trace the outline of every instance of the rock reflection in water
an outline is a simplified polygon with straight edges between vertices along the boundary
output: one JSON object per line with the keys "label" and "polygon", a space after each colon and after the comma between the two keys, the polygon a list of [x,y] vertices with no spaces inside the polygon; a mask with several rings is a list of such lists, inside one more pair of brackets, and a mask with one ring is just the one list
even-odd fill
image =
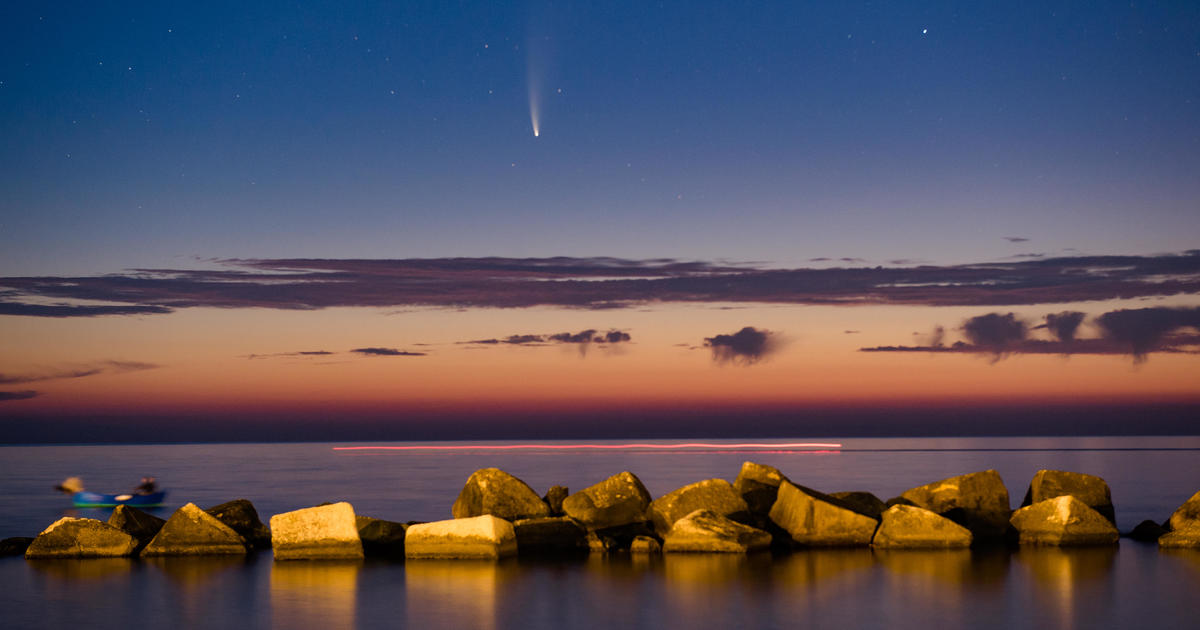
{"label": "rock reflection in water", "polygon": [[1113,565],[1118,552],[1117,545],[1090,547],[1056,547],[1022,546],[1015,556],[1017,563],[1024,567],[1032,577],[1034,605],[1048,610],[1053,614],[1058,628],[1069,629],[1079,627],[1078,620],[1098,602],[1112,601],[1114,594],[1113,584],[1115,576]]}
{"label": "rock reflection in water", "polygon": [[511,559],[502,561],[473,560],[408,559],[405,565],[405,606],[410,628],[428,627],[431,621],[444,628],[472,628],[476,630],[489,630],[497,627],[497,612],[498,592],[506,576],[518,571],[517,563]]}
{"label": "rock reflection in water", "polygon": [[1007,550],[992,552],[963,549],[907,550],[874,550],[874,555],[882,570],[883,581],[880,587],[881,604],[884,610],[907,608],[913,627],[941,624],[951,627],[978,627],[980,619],[987,612],[978,609],[981,591],[1003,591],[1009,567]]}
{"label": "rock reflection in water", "polygon": [[282,629],[310,627],[319,628],[354,628],[356,623],[358,579],[362,564],[360,560],[319,560],[315,561],[281,561],[272,563],[270,576],[271,627]]}
{"label": "rock reflection in water", "polygon": [[134,560],[127,558],[88,558],[86,559],[32,559],[26,561],[31,568],[45,575],[67,581],[83,581],[110,580],[118,576],[126,576],[134,568]]}

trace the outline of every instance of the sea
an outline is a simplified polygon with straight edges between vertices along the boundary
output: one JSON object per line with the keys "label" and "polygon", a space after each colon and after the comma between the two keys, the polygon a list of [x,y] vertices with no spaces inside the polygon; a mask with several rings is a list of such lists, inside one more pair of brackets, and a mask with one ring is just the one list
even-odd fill
{"label": "sea", "polygon": [[[523,628],[840,628],[1200,628],[1200,550],[1164,550],[1124,538],[1113,547],[941,551],[809,550],[783,555],[668,554],[661,556],[610,555],[558,560],[444,561],[274,562],[269,551],[247,558],[108,559],[28,561],[20,557],[0,558],[0,625],[4,628]],[[569,442],[400,443],[374,444],[304,443],[0,446],[0,537],[34,536],[63,515],[107,519],[110,509],[76,509],[52,487],[68,476],[81,476],[89,490],[124,493],[150,474],[168,491],[167,505],[155,511],[164,519],[186,501],[206,508],[238,497],[251,500],[262,517],[331,501],[349,501],[359,514],[401,522],[445,519],[466,478],[479,467],[501,467],[542,493],[555,484],[578,490],[624,470],[635,472],[654,496],[709,477],[733,480],[745,460],[776,466],[795,482],[827,492],[865,489],[885,500],[915,486],[969,472],[997,469],[1016,508],[1037,469],[1059,469],[1099,475],[1110,484],[1119,529],[1125,533],[1146,518],[1161,522],[1200,488],[1200,436],[1159,437],[847,438],[706,441],[707,446],[675,447],[672,440],[638,441],[655,446],[626,446],[623,440],[593,442],[602,448],[559,448]],[[451,446],[455,449],[343,450],[345,446]],[[795,447],[788,444],[815,441],[839,447]]]}

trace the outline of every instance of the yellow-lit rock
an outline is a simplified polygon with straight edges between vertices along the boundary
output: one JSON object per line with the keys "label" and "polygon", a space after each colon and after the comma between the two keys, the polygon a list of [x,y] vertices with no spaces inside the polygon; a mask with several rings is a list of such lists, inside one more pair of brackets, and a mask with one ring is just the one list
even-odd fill
{"label": "yellow-lit rock", "polygon": [[953,477],[907,490],[900,496],[915,505],[944,516],[957,513],[956,521],[961,519],[972,532],[976,540],[989,542],[1002,540],[1006,534],[1012,513],[1007,490],[998,472],[993,469]]}
{"label": "yellow-lit rock", "polygon": [[782,483],[789,480],[777,468],[753,462],[745,461],[742,466],[733,484],[733,488],[747,504],[749,509],[755,514],[764,515],[769,513],[776,500],[779,487]]}
{"label": "yellow-lit rock", "polygon": [[130,556],[138,545],[137,540],[131,535],[103,522],[93,519],[64,517],[55,522],[37,536],[26,550],[25,557],[30,559],[47,558],[98,558]]}
{"label": "yellow-lit rock", "polygon": [[1021,505],[1023,507],[1042,501],[1065,495],[1074,496],[1100,513],[1115,525],[1115,513],[1108,484],[1100,477],[1082,473],[1054,470],[1039,470],[1033,477]]}
{"label": "yellow-lit rock", "polygon": [[664,538],[663,551],[668,553],[679,552],[698,552],[743,553],[767,549],[771,543],[771,535],[766,532],[731,520],[719,514],[706,510],[697,510],[677,520]]}
{"label": "yellow-lit rock", "polygon": [[719,515],[744,519],[749,517],[749,509],[746,503],[729,482],[722,479],[709,479],[681,487],[652,501],[649,509],[654,528],[659,535],[665,536],[679,519],[697,510],[706,510]]}
{"label": "yellow-lit rock", "polygon": [[244,540],[234,530],[192,503],[187,503],[176,511],[167,521],[147,546],[142,550],[141,556],[245,555],[247,550]]}
{"label": "yellow-lit rock", "polygon": [[857,512],[833,498],[810,489],[800,487],[784,481],[780,486],[777,499],[770,512],[770,519],[787,532],[796,543],[806,546],[865,546],[870,544],[878,523],[875,519]]}
{"label": "yellow-lit rock", "polygon": [[336,559],[350,559],[363,558],[364,554],[353,507],[349,503],[341,502],[274,515],[269,519],[275,560]]}
{"label": "yellow-lit rock", "polygon": [[1191,525],[1200,525],[1200,492],[1197,492],[1178,508],[1171,516],[1168,522],[1172,530],[1181,530],[1186,529]]}
{"label": "yellow-lit rock", "polygon": [[1101,514],[1073,496],[1066,495],[1042,501],[1016,511],[1012,516],[1011,523],[1019,533],[1021,544],[1052,545],[1066,546],[1071,545],[1096,545],[1117,543],[1119,536],[1117,529]]}
{"label": "yellow-lit rock", "polygon": [[880,525],[874,536],[872,543],[876,548],[900,548],[919,549],[942,548],[968,548],[974,539],[970,531],[948,519],[926,509],[903,505],[895,505],[883,512]]}
{"label": "yellow-lit rock", "polygon": [[409,558],[495,559],[517,554],[517,541],[513,525],[507,521],[490,515],[484,515],[479,517],[456,519],[411,525],[407,530],[405,540],[405,555]]}
{"label": "yellow-lit rock", "polygon": [[651,500],[650,494],[639,479],[633,473],[625,471],[567,497],[563,502],[563,509],[566,515],[577,520],[591,530],[610,528],[649,520],[646,512]]}
{"label": "yellow-lit rock", "polygon": [[508,473],[497,468],[485,468],[476,471],[468,479],[452,507],[452,517],[457,518],[468,518],[488,514],[510,521],[521,519],[546,517],[550,515],[550,507],[523,481]]}
{"label": "yellow-lit rock", "polygon": [[1181,529],[1176,529],[1158,538],[1158,543],[1160,548],[1200,548],[1200,523],[1189,523]]}

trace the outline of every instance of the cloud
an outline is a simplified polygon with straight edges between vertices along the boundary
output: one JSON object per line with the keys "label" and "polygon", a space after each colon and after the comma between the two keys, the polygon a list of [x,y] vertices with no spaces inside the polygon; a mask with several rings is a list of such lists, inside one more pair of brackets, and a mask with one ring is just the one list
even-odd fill
{"label": "cloud", "polygon": [[1004,239],[1010,242],[1014,243],[1018,243],[1027,242],[1032,239],[1025,237],[1009,236],[1005,236]]}
{"label": "cloud", "polygon": [[350,352],[370,356],[427,356],[427,353],[421,352],[414,352],[395,349],[391,348],[375,347],[366,347],[350,350]]}
{"label": "cloud", "polygon": [[1086,313],[1075,311],[1066,311],[1058,313],[1048,314],[1044,317],[1045,323],[1035,328],[1046,329],[1059,341],[1070,342],[1074,340],[1078,329],[1086,316]]}
{"label": "cloud", "polygon": [[0,391],[0,402],[23,400],[30,399],[38,396],[38,392],[31,390],[24,390],[20,391]]}
{"label": "cloud", "polygon": [[458,343],[467,344],[490,345],[506,344],[515,345],[546,345],[550,343],[581,344],[613,344],[631,341],[631,334],[617,329],[611,329],[606,332],[600,332],[595,329],[587,329],[577,333],[566,332],[553,334],[525,334],[511,335],[503,339],[494,338],[474,340]]}
{"label": "cloud", "polygon": [[[0,277],[0,315],[55,317],[156,314],[192,307],[228,308],[319,309],[335,307],[412,308],[517,308],[548,306],[597,310],[634,307],[660,302],[733,304],[760,303],[834,305],[1006,306],[1200,294],[1200,249],[1178,254],[1151,256],[1076,256],[941,266],[933,265],[778,269],[759,266],[677,261],[668,259],[628,260],[609,258],[464,258],[369,260],[345,259],[262,259],[221,261],[225,268],[201,270],[175,269],[142,269],[100,276]],[[861,262],[847,257],[842,262]]]}
{"label": "cloud", "polygon": [[1144,361],[1148,352],[1164,350],[1164,342],[1169,335],[1183,328],[1193,328],[1200,329],[1200,308],[1179,308],[1158,307],[1138,309],[1123,309],[1105,313],[1095,320],[1105,338],[1126,346],[1137,361]]}
{"label": "cloud", "polygon": [[0,384],[13,384],[28,383],[51,380],[82,378],[105,373],[121,373],[154,369],[160,366],[150,363],[131,361],[109,360],[68,367],[62,367],[46,370],[21,374],[0,374]]}
{"label": "cloud", "polygon": [[1155,307],[1142,309],[1125,309],[1107,312],[1094,319],[1102,335],[1098,338],[1079,338],[1076,332],[1086,317],[1085,312],[1067,311],[1045,315],[1045,323],[1035,328],[1049,330],[1054,340],[1031,339],[1027,337],[1028,327],[1012,313],[1004,315],[993,313],[967,319],[961,327],[968,341],[958,341],[948,346],[938,341],[916,346],[880,346],[859,348],[863,352],[915,352],[990,354],[998,358],[1006,354],[1117,355],[1132,355],[1136,363],[1145,361],[1150,352],[1200,354],[1200,307]]}
{"label": "cloud", "polygon": [[327,356],[335,354],[334,352],[319,350],[317,351],[298,351],[277,353],[259,354],[255,354],[245,355],[244,358],[251,359],[259,359],[281,357],[294,357],[317,356]]}
{"label": "cloud", "polygon": [[719,363],[730,363],[744,365],[749,365],[757,362],[778,350],[780,345],[777,335],[770,331],[758,329],[748,326],[732,334],[718,334],[713,337],[705,338],[704,345],[712,350],[713,360]]}

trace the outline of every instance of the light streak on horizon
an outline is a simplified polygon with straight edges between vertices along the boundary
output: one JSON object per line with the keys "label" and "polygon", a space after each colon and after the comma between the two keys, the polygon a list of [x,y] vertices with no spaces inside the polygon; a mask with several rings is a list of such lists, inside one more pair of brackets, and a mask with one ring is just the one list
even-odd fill
{"label": "light streak on horizon", "polygon": [[444,451],[467,450],[632,450],[639,449],[672,450],[701,449],[726,450],[769,449],[777,451],[781,449],[804,449],[808,450],[829,449],[840,449],[843,445],[839,443],[752,443],[730,444],[704,443],[682,443],[660,444],[649,443],[601,444],[583,443],[579,444],[530,444],[496,445],[473,444],[461,445],[415,445],[393,446],[348,446],[332,447],[333,450],[348,451],[381,450],[437,450]]}

